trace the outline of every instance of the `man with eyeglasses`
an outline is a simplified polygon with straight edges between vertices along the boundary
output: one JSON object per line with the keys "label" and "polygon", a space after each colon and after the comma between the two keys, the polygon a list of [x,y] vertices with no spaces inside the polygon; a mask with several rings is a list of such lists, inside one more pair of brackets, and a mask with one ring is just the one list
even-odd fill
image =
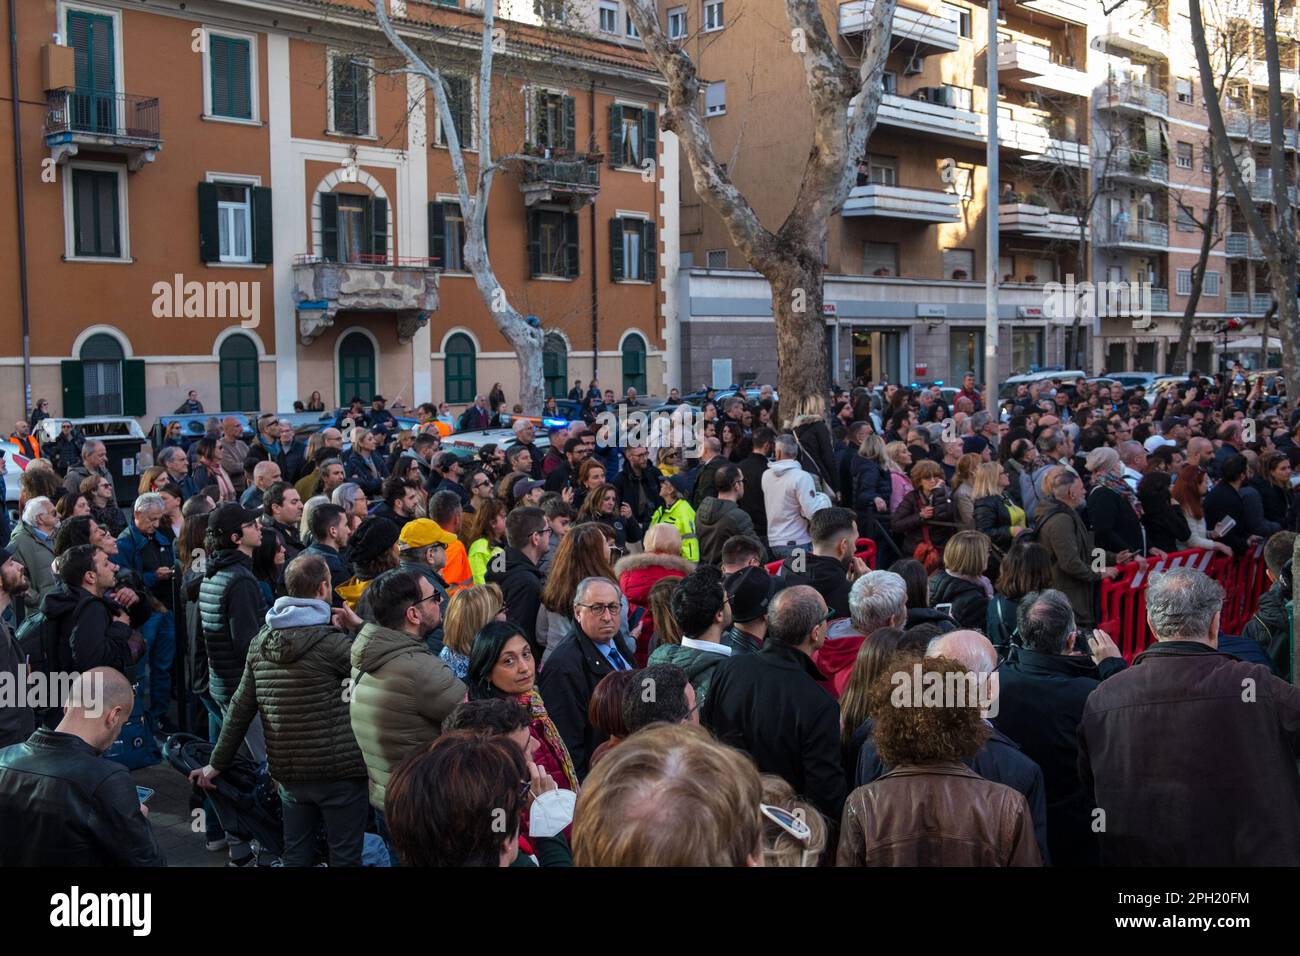
{"label": "man with eyeglasses", "polygon": [[524,506],[515,509],[506,516],[506,548],[490,560],[485,577],[486,583],[499,585],[507,608],[507,620],[517,625],[533,648],[534,657],[540,659],[541,649],[536,643],[535,632],[543,580],[540,564],[549,546],[551,530],[545,514],[540,508]]}
{"label": "man with eyeglasses", "polygon": [[553,721],[570,754],[580,779],[588,772],[591,754],[609,736],[593,726],[588,718],[588,707],[593,690],[599,681],[615,670],[632,670],[633,648],[624,641],[620,633],[622,597],[618,586],[606,577],[589,577],[579,583],[574,596],[574,625],[569,637],[554,645],[540,673],[539,687]]}

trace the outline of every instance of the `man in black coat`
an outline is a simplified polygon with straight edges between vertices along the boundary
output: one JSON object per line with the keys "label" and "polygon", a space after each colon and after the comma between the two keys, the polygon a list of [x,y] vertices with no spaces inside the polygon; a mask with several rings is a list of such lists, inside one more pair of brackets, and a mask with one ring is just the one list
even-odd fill
{"label": "man in black coat", "polygon": [[434,459],[428,483],[429,499],[441,491],[452,491],[460,498],[463,510],[472,511],[470,493],[460,481],[465,469],[458,456],[451,452],[440,452]]}
{"label": "man in black coat", "polygon": [[39,728],[26,741],[0,750],[0,867],[41,866],[166,866],[166,862],[141,805],[132,778],[124,765],[101,756],[113,744],[133,710],[134,695],[129,681],[114,668],[100,667],[83,672],[73,689],[74,694],[56,729]]}
{"label": "man in black coat", "polygon": [[744,479],[744,490],[739,503],[741,508],[749,515],[753,522],[755,535],[760,541],[767,542],[767,520],[765,502],[762,487],[762,477],[769,465],[768,456],[772,454],[775,436],[772,430],[763,425],[754,429],[751,436],[752,453],[738,463]]}
{"label": "man in black coat", "polygon": [[1220,585],[1196,569],[1182,567],[1157,575],[1147,586],[1146,614],[1157,643],[1135,658],[1132,667],[1101,684],[1087,699],[1079,729],[1079,776],[1106,825],[1101,833],[1102,863],[1119,866],[1300,866],[1300,779],[1295,762],[1300,753],[1300,690],[1271,674],[1266,666],[1244,662],[1217,650],[1224,591]]}
{"label": "man in black coat", "polygon": [[242,677],[248,648],[253,638],[262,627],[267,609],[259,586],[251,570],[251,555],[261,542],[260,514],[232,503],[217,507],[209,516],[207,539],[217,545],[207,557],[207,565],[199,596],[201,624],[210,667],[210,692],[224,713]]}
{"label": "man in black coat", "polygon": [[1270,538],[1264,549],[1264,557],[1271,586],[1259,599],[1256,611],[1243,629],[1243,637],[1255,641],[1264,649],[1276,674],[1291,681],[1291,628],[1287,611],[1287,603],[1292,600],[1292,557],[1296,534],[1291,532],[1280,532]]}
{"label": "man in black coat", "polygon": [[644,446],[629,446],[624,451],[625,467],[621,468],[611,482],[618,491],[620,501],[629,505],[637,522],[643,527],[648,527],[655,510],[662,506],[663,502],[659,494],[659,486],[663,479],[658,469],[649,463],[648,449]]}
{"label": "man in black coat", "polygon": [[793,586],[778,593],[769,606],[767,635],[760,653],[732,657],[717,668],[701,713],[701,722],[723,742],[748,752],[761,772],[778,774],[832,820],[839,821],[847,791],[841,758],[839,704],[817,683],[827,679],[813,663],[812,656],[826,640],[827,604],[811,586]]}
{"label": "man in black coat", "polygon": [[592,692],[599,681],[616,670],[632,670],[633,650],[619,636],[621,594],[614,582],[601,578],[587,578],[579,585],[574,602],[574,629],[551,650],[540,673],[539,688],[550,715],[568,750],[580,779],[586,776],[592,752],[609,736],[590,723],[588,707]]}
{"label": "man in black coat", "polygon": [[716,495],[714,477],[717,470],[728,461],[721,453],[721,444],[717,438],[705,437],[702,442],[702,452],[693,482],[690,499],[692,507],[698,512],[701,504],[705,498]]}
{"label": "man in black coat", "polygon": [[92,544],[74,546],[62,554],[61,583],[44,596],[41,609],[48,621],[58,628],[58,641],[49,667],[53,671],[77,672],[99,667],[110,667],[125,673],[146,648],[143,639],[133,634],[128,612],[106,598],[106,593],[116,585],[116,568],[105,551]]}
{"label": "man in black coat", "polygon": [[500,586],[507,611],[507,618],[522,630],[537,656],[538,648],[535,638],[535,628],[540,606],[543,577],[539,565],[549,546],[551,528],[542,509],[534,507],[517,507],[506,516],[506,547],[501,555],[490,560],[484,581]]}
{"label": "man in black coat", "polygon": [[994,725],[1014,741],[1042,769],[1046,790],[1046,808],[1050,850],[1054,864],[1064,866],[1097,865],[1098,846],[1093,828],[1093,803],[1077,772],[1078,743],[1076,733],[1086,700],[1100,682],[1123,670],[1126,664],[1112,640],[1099,629],[1089,641],[1090,658],[1075,646],[1081,642],[1070,601],[1062,592],[1051,589],[1027,595],[1020,604],[1017,619],[1022,646],[1016,658],[1009,658],[1000,670],[1000,693]]}
{"label": "man in black coat", "polygon": [[1239,557],[1245,554],[1249,546],[1244,504],[1239,492],[1247,479],[1248,463],[1244,455],[1234,454],[1224,460],[1220,468],[1220,479],[1205,497],[1203,507],[1207,531],[1211,531],[1226,517],[1231,517],[1235,523],[1231,530],[1219,539],[1231,547],[1235,555]]}
{"label": "man in black coat", "polygon": [[809,521],[812,544],[812,553],[796,553],[786,558],[778,574],[786,585],[808,584],[824,596],[832,619],[849,618],[849,593],[853,582],[869,570],[863,561],[854,554],[857,536],[856,515],[846,508],[832,507],[817,511]]}
{"label": "man in black coat", "polygon": [[530,457],[529,475],[535,480],[541,480],[543,476],[542,468],[544,452],[536,446],[535,441],[536,432],[532,422],[523,418],[513,421],[512,428],[516,439],[507,446],[507,455],[515,448],[522,448],[528,450]]}

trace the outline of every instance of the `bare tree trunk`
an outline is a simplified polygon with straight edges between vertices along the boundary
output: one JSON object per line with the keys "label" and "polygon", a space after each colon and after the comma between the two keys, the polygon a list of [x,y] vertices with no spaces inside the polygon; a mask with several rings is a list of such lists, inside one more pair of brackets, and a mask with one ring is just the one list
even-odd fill
{"label": "bare tree trunk", "polygon": [[784,257],[763,271],[771,287],[771,299],[777,334],[778,382],[781,418],[787,423],[800,414],[824,415],[826,410],[827,376],[826,328],[822,313],[822,292],[823,268],[819,254],[810,259],[794,256]]}
{"label": "bare tree trunk", "polygon": [[1191,288],[1180,323],[1180,332],[1174,360],[1174,367],[1166,371],[1180,374],[1187,371],[1187,358],[1191,348],[1192,330],[1203,289],[1203,284],[1211,250],[1214,246],[1218,220],[1219,188],[1217,164],[1211,163],[1210,195],[1205,219],[1202,225],[1202,237],[1198,257],[1191,270]]}

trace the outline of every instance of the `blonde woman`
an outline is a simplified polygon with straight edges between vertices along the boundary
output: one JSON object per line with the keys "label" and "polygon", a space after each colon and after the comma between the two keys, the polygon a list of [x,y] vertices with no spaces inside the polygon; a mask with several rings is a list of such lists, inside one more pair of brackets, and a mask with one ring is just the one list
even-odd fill
{"label": "blonde woman", "polygon": [[956,510],[956,523],[964,530],[974,530],[974,508],[973,483],[976,470],[983,462],[981,454],[969,453],[963,455],[958,459],[955,472],[951,480],[952,500]]}
{"label": "blonde woman", "polygon": [[976,467],[972,493],[974,504],[974,529],[987,535],[994,546],[1006,553],[1017,535],[1025,530],[1027,523],[1025,511],[1012,500],[1007,491],[1010,484],[1010,476],[997,462],[986,462]]}
{"label": "blonde woman", "polygon": [[985,575],[990,553],[990,544],[987,536],[977,531],[959,531],[946,543],[943,553],[943,568],[930,579],[930,607],[945,603],[951,605],[950,614],[960,627],[983,630],[986,624],[989,603],[994,594],[993,585]]}
{"label": "blonde woman", "polygon": [[464,587],[453,595],[447,607],[443,630],[443,647],[440,653],[441,658],[460,680],[465,681],[469,671],[470,658],[475,636],[483,626],[493,620],[506,621],[506,611],[501,589],[497,584],[483,584]]}
{"label": "blonde woman", "polygon": [[911,452],[903,441],[893,441],[885,445],[885,456],[891,480],[891,491],[889,501],[889,510],[892,515],[897,511],[904,497],[914,489],[908,474],[913,464]]}

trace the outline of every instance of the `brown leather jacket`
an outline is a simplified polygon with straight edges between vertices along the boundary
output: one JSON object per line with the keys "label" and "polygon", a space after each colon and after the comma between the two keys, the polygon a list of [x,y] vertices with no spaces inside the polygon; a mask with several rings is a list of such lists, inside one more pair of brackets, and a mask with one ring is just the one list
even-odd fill
{"label": "brown leather jacket", "polygon": [[934,764],[901,766],[851,793],[843,811],[837,866],[1040,866],[1041,859],[1026,801],[1020,793],[1002,784],[987,781],[961,763],[944,761]]}

